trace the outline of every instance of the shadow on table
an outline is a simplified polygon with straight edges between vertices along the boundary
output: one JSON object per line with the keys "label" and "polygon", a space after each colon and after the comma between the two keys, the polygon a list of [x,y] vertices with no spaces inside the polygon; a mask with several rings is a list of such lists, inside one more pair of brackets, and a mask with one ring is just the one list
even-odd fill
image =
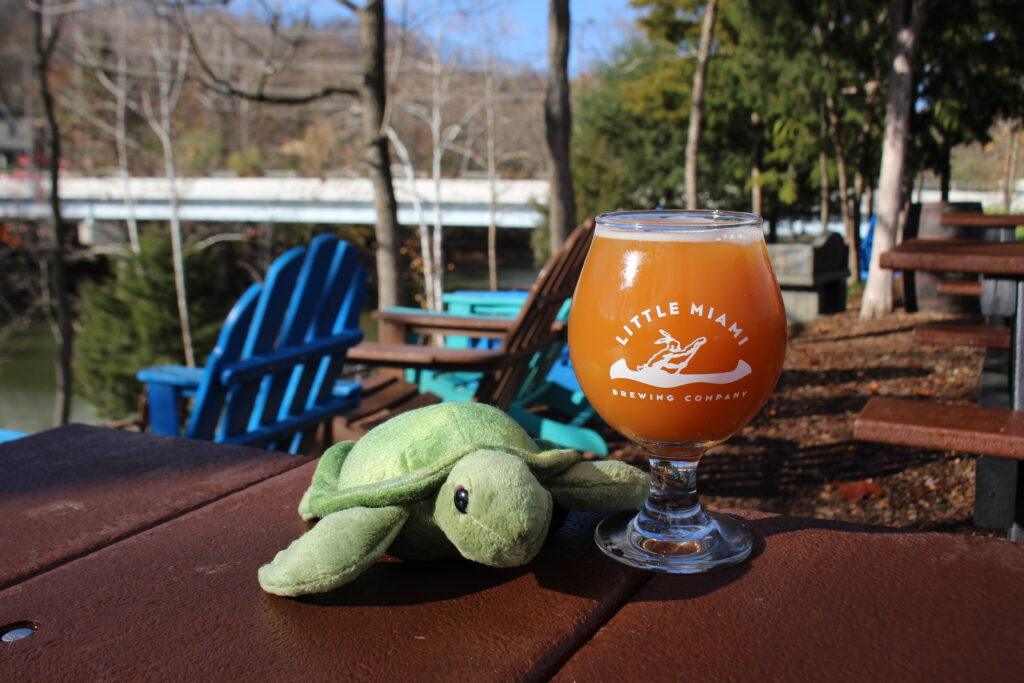
{"label": "shadow on table", "polygon": [[653,574],[657,580],[650,583],[631,600],[635,602],[656,602],[674,600],[689,600],[702,597],[742,579],[749,572],[757,568],[758,560],[765,552],[770,538],[783,534],[814,530],[823,530],[840,533],[883,534],[917,534],[922,532],[918,530],[890,528],[808,518],[784,516],[765,516],[744,520],[754,535],[754,546],[750,557],[740,565],[705,574],[687,575]]}
{"label": "shadow on table", "polygon": [[[534,581],[544,589],[601,602],[630,583],[636,583],[644,573],[616,563],[600,553],[593,542],[593,530],[605,513],[571,512],[560,528],[551,531],[539,555],[527,565],[510,568],[494,568],[458,558],[429,561],[406,562],[387,557],[376,563],[353,582],[327,593],[296,598],[295,602],[323,607],[416,605],[441,602],[505,587],[513,600],[517,591],[530,589]],[[521,588],[510,584],[526,581]]]}
{"label": "shadow on table", "polygon": [[700,492],[710,495],[770,498],[784,496],[788,488],[807,485],[820,485],[827,482],[856,481],[891,473],[937,460],[940,456],[933,451],[895,446],[865,448],[863,443],[850,439],[827,444],[803,446],[793,440],[762,437],[743,440],[738,438],[718,448],[702,461],[698,471]]}

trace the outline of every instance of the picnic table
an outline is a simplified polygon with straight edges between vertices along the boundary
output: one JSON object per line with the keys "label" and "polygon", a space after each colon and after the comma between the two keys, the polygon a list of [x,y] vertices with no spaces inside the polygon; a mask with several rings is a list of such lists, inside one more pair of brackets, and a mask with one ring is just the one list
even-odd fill
{"label": "picnic table", "polygon": [[1013,318],[1012,349],[1011,347],[1013,373],[1010,382],[1011,408],[1024,411],[1024,243],[1014,242],[1009,243],[958,239],[912,239],[904,242],[880,256],[880,265],[885,268],[907,271],[940,271],[977,274],[981,276],[983,288],[982,313],[986,315]]}
{"label": "picnic table", "polygon": [[70,425],[0,445],[0,536],[3,577],[0,590],[0,670],[6,680],[448,680],[796,680],[1013,679],[1024,664],[1019,621],[1024,604],[1024,545],[995,540],[899,530],[743,511],[757,539],[751,560],[739,566],[699,577],[652,574],[620,565],[597,551],[591,536],[600,515],[573,513],[528,566],[497,570],[459,560],[409,564],[385,558],[352,583],[331,593],[292,600],[262,593],[256,581],[256,569],[305,529],[294,509],[316,466],[309,458],[243,447]]}
{"label": "picnic table", "polygon": [[[982,377],[982,405],[954,407],[911,399],[873,397],[855,420],[854,435],[858,439],[979,454],[976,473],[974,522],[980,527],[1006,529],[1011,540],[1024,541],[1024,495],[1020,494],[1021,460],[1024,456],[1024,273],[1024,243],[957,239],[909,239],[880,256],[880,266],[909,273],[916,271],[937,271],[980,274],[982,287],[981,310],[990,320],[1009,321],[1009,326],[986,328],[973,327],[943,332],[932,326],[929,331],[989,345]],[[930,337],[928,329],[921,337],[928,342]],[[1000,348],[1009,347],[1008,359]]]}

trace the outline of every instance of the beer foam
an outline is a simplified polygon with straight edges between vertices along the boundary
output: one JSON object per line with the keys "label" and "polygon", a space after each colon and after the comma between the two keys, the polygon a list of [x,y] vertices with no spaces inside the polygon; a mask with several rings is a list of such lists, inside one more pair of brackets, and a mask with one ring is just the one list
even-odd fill
{"label": "beer foam", "polygon": [[763,233],[758,225],[742,226],[713,227],[715,221],[706,221],[708,228],[697,225],[682,227],[617,227],[600,224],[596,226],[595,237],[639,241],[672,242],[724,242],[736,244],[751,244],[763,241]]}

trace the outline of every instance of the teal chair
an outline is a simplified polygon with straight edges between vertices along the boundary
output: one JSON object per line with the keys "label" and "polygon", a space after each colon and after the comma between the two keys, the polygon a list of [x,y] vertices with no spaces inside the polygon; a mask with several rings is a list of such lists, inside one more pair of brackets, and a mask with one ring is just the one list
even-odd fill
{"label": "teal chair", "polygon": [[[572,232],[562,249],[552,257],[529,292],[518,298],[514,310],[505,305],[504,315],[459,315],[408,308],[391,308],[376,313],[381,325],[381,342],[364,343],[351,350],[349,359],[387,367],[404,368],[408,380],[445,401],[482,401],[506,410],[532,435],[561,445],[606,456],[608,447],[599,434],[583,424],[594,416],[581,394],[573,401],[572,392],[550,381],[551,372],[565,346],[565,324],[556,320],[573,292],[593,234],[593,221],[588,221]],[[441,347],[424,344],[431,335],[442,335],[449,343]],[[543,416],[537,411],[545,407]]]}
{"label": "teal chair", "polygon": [[[565,446],[583,449],[604,455],[607,451],[603,441],[587,424],[599,419],[585,397],[573,371],[567,346],[553,347],[537,355],[533,361],[537,367],[549,367],[545,381],[538,381],[530,395],[521,395],[510,405],[509,412],[524,425],[534,423],[538,434],[542,431],[547,439]],[[443,296],[447,313],[456,316],[515,319],[527,298],[529,292],[522,290],[507,291],[456,291]],[[473,395],[479,373],[457,373],[426,370],[408,370],[406,379],[418,384],[421,391],[432,392],[446,401],[469,400]],[[445,338],[445,347],[493,349],[497,347],[499,339],[450,335]],[[542,406],[562,416],[562,420],[540,419],[528,410],[528,406]],[[566,301],[559,310],[557,320],[563,323],[567,320],[571,301]]]}

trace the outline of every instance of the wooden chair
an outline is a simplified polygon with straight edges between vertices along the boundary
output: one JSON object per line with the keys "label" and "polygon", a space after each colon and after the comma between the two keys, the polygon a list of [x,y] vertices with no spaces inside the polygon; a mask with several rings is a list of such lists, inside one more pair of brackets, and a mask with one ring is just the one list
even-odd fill
{"label": "wooden chair", "polygon": [[[296,247],[273,261],[263,284],[252,284],[230,311],[205,367],[160,366],[141,369],[136,376],[147,385],[150,421],[154,433],[302,453],[310,447],[317,426],[360,404],[360,383],[337,381],[348,350],[363,339],[358,320],[366,299],[366,275],[355,248],[331,235],[319,235],[307,249]],[[180,406],[191,397],[191,413],[182,433]]]}
{"label": "wooden chair", "polygon": [[[592,218],[576,228],[559,251],[545,265],[515,318],[452,315],[415,309],[394,309],[378,312],[381,342],[363,342],[349,351],[349,360],[394,370],[382,373],[366,387],[363,405],[336,422],[336,431],[356,436],[392,415],[412,407],[440,401],[439,397],[420,393],[416,386],[404,381],[400,369],[422,369],[449,372],[480,372],[471,400],[491,404],[509,411],[535,436],[549,438],[544,420],[526,409],[530,398],[547,380],[547,375],[565,340],[565,324],[556,322],[559,309],[573,293],[593,236],[594,224]],[[453,348],[405,343],[416,336],[425,341],[429,335],[456,335],[501,339],[498,348]],[[579,437],[586,440],[581,447],[598,453],[607,447],[597,434],[579,427]]]}

